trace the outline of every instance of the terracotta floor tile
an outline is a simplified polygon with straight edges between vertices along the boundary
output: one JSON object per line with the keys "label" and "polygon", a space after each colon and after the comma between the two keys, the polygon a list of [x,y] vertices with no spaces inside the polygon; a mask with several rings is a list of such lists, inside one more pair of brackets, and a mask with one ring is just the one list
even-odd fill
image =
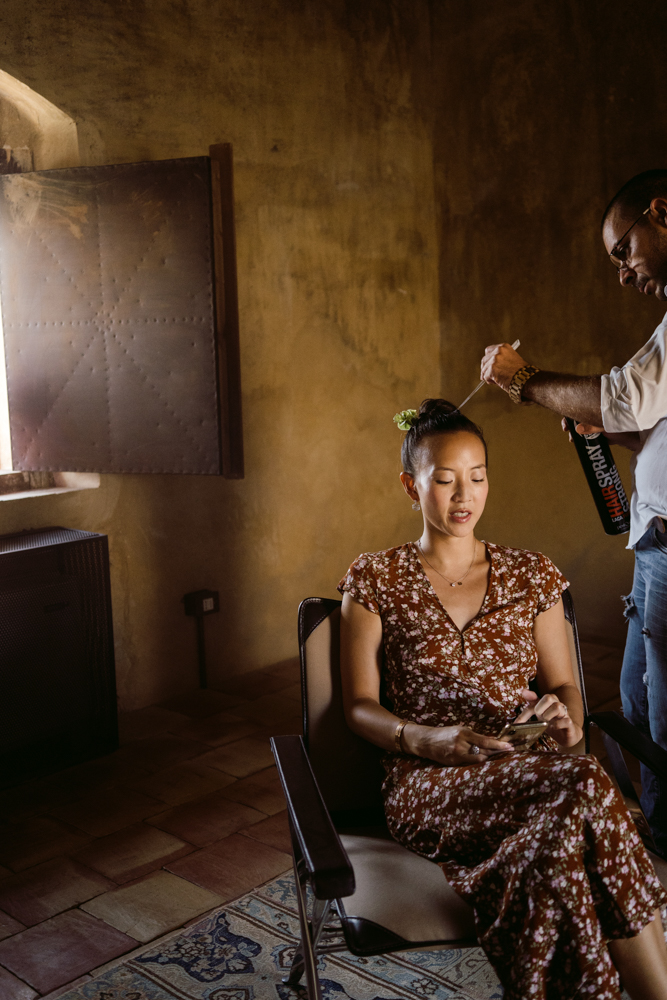
{"label": "terracotta floor tile", "polygon": [[237,781],[222,791],[223,795],[232,800],[257,809],[269,815],[277,813],[285,809],[285,799],[275,766],[264,770]]}
{"label": "terracotta floor tile", "polygon": [[248,718],[254,722],[272,730],[273,734],[290,734],[299,732],[302,722],[301,707],[299,703],[281,693],[274,694],[263,694],[254,701],[235,707],[234,714]]}
{"label": "terracotta floor tile", "polygon": [[199,758],[199,763],[217,768],[237,777],[245,777],[257,771],[265,769],[275,763],[267,738],[258,739],[251,737],[247,737],[222,746],[210,752]]}
{"label": "terracotta floor tile", "polygon": [[235,898],[292,867],[292,857],[261,842],[235,834],[215,844],[169,865],[168,870],[220,895],[224,901]]}
{"label": "terracotta floor tile", "polygon": [[249,826],[265,817],[263,813],[241,804],[233,802],[223,796],[221,792],[215,792],[194,802],[181,805],[150,819],[149,824],[174,835],[189,843],[201,847],[226,837],[240,828]]}
{"label": "terracotta floor tile", "polygon": [[621,711],[621,704],[620,691],[616,696],[595,706],[595,712]]}
{"label": "terracotta floor tile", "polygon": [[92,981],[93,977],[89,975],[84,975],[57,988],[48,994],[40,998],[40,1000],[56,1000],[67,992]]}
{"label": "terracotta floor tile", "polygon": [[36,782],[31,782],[11,788],[5,789],[0,792],[0,822],[19,822],[47,811],[47,809],[60,800],[57,790],[42,787]]}
{"label": "terracotta floor tile", "polygon": [[208,689],[198,689],[161,703],[159,707],[167,709],[184,714],[194,719],[199,719],[231,709],[240,702],[241,698],[220,691]]}
{"label": "terracotta floor tile", "polygon": [[119,714],[119,735],[121,746],[136,739],[143,739],[160,735],[164,733],[176,731],[183,725],[187,724],[190,720],[188,715],[154,705],[131,712]]}
{"label": "terracotta floor tile", "polygon": [[78,831],[74,832],[55,820],[48,817],[36,817],[21,823],[3,825],[0,829],[0,861],[15,872],[20,871],[54,857],[74,851],[88,843],[91,838]]}
{"label": "terracotta floor tile", "polygon": [[135,940],[86,913],[74,908],[0,943],[0,964],[44,994],[72,980],[98,965],[135,947]]}
{"label": "terracotta floor tile", "polygon": [[119,830],[124,827],[156,814],[163,809],[163,803],[158,799],[130,789],[112,788],[90,794],[76,801],[53,808],[50,814],[66,823],[96,837],[101,837]]}
{"label": "terracotta floor tile", "polygon": [[583,663],[594,662],[606,656],[611,652],[613,652],[618,648],[614,645],[587,640],[580,639],[580,647]]}
{"label": "terracotta floor tile", "polygon": [[282,690],[280,693],[282,697],[288,698],[298,703],[299,707],[301,706],[302,698],[302,690],[300,681],[297,682]]}
{"label": "terracotta floor tile", "polygon": [[137,769],[136,765],[122,759],[117,752],[24,784],[0,793],[0,814],[15,822],[33,815],[47,811],[55,806],[80,798],[92,792],[147,775],[149,771]]}
{"label": "terracotta floor tile", "polygon": [[592,662],[584,662],[584,674],[588,683],[588,678],[595,677],[611,680],[619,681],[622,664],[622,653],[620,650],[617,655],[607,656],[596,661]]}
{"label": "terracotta floor tile", "polygon": [[283,680],[288,684],[298,683],[300,676],[300,664],[299,657],[295,656],[267,668],[266,672]]}
{"label": "terracotta floor tile", "polygon": [[286,854],[291,856],[291,841],[287,816],[287,810],[278,813],[247,828],[240,829],[239,833],[266,844]]}
{"label": "terracotta floor tile", "polygon": [[61,857],[39,865],[11,877],[0,884],[0,907],[27,926],[32,926],[110,889],[116,885],[101,875],[76,862]]}
{"label": "terracotta floor tile", "polygon": [[177,805],[205,795],[236,781],[233,777],[218,769],[202,764],[196,759],[145,777],[129,785],[133,789],[155,797],[171,805]]}
{"label": "terracotta floor tile", "polygon": [[137,767],[136,763],[124,756],[122,751],[115,752],[56,775],[51,776],[51,780],[59,778],[58,789],[61,796],[71,798],[78,797],[82,794],[101,788],[124,783],[137,774]]}
{"label": "terracotta floor tile", "polygon": [[[181,730],[179,735],[204,743],[210,746],[217,746],[225,744],[260,731],[263,727],[249,718],[244,718],[234,713],[221,712],[207,718],[195,721]],[[243,702],[242,705],[251,705],[251,702]]]}
{"label": "terracotta floor tile", "polygon": [[206,744],[183,738],[179,736],[169,734],[164,736],[135,741],[122,748],[118,753],[129,765],[139,768],[150,773],[164,769],[207,752],[208,748]]}
{"label": "terracotta floor tile", "polygon": [[261,670],[235,676],[228,679],[220,685],[226,693],[249,700],[254,700],[262,696],[278,692],[293,683],[295,678],[291,675],[287,677],[283,676],[280,671],[274,674],[267,670]]}
{"label": "terracotta floor tile", "polygon": [[[118,958],[113,959],[91,970],[90,977],[96,979],[110,971],[123,966],[137,957],[146,953],[146,943],[135,942],[136,947]],[[150,950],[161,949],[182,935],[183,930],[199,922],[202,918],[201,914],[185,922],[174,930],[157,936],[150,941]],[[158,997],[154,1000],[167,1000],[167,997]],[[112,998],[112,1000],[125,1000],[125,998]],[[88,1000],[100,1000],[97,996]],[[148,1000],[148,998],[142,998],[142,1000]]]}
{"label": "terracotta floor tile", "polygon": [[167,862],[181,857],[193,850],[191,845],[157,828],[142,823],[127,828],[93,842],[75,855],[75,860],[99,872],[115,882],[121,884],[140,877],[160,868]]}
{"label": "terracotta floor tile", "polygon": [[5,912],[0,912],[0,940],[2,940],[25,929],[25,926]]}
{"label": "terracotta floor tile", "polygon": [[0,967],[0,1000],[31,1000],[38,996],[37,992],[25,983],[18,979],[6,970]]}
{"label": "terracotta floor tile", "polygon": [[595,677],[588,675],[585,684],[589,711],[595,711],[597,706],[605,703],[614,698],[619,696],[619,685],[617,680],[611,680],[601,677]]}
{"label": "terracotta floor tile", "polygon": [[205,888],[193,885],[190,881],[162,871],[151,874],[139,882],[107,893],[83,904],[82,909],[96,916],[136,940],[144,943],[219,905],[222,901],[221,897]]}

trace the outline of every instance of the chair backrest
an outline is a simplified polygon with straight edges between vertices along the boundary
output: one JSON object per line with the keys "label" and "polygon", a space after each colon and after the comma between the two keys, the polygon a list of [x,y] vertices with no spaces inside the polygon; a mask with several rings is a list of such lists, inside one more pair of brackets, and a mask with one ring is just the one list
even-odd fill
{"label": "chair backrest", "polygon": [[588,710],[584,676],[576,618],[572,597],[568,588],[562,595],[563,605],[567,627],[567,631],[574,678],[582,698],[584,713],[584,717],[588,717]]}
{"label": "chair backrest", "polygon": [[[343,710],[339,656],[340,600],[312,597],[304,600],[299,609],[299,641],[301,668],[304,739],[311,763],[327,807],[335,814],[352,813],[374,815],[382,808],[380,789],[383,771],[380,761],[382,751],[353,733],[346,724]],[[564,592],[563,601],[574,676],[587,711],[583,674],[574,608],[569,590]]]}
{"label": "chair backrest", "polygon": [[383,772],[380,760],[383,751],[351,732],[345,721],[342,698],[339,658],[340,601],[315,597],[304,599],[299,608],[299,642],[301,667],[304,740],[315,775],[327,806],[332,814],[350,811],[372,813],[382,809],[380,788]]}

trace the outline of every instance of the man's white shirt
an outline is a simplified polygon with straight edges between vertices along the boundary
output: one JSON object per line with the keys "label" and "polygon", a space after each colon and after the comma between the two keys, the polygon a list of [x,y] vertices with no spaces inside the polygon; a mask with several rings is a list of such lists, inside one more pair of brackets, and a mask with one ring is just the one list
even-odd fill
{"label": "man's white shirt", "polygon": [[602,376],[601,405],[604,429],[610,433],[639,432],[642,448],[633,456],[632,465],[634,488],[631,500],[631,524],[628,546],[633,548],[657,516],[667,520],[667,313],[648,342],[621,368],[614,367],[609,374]]}

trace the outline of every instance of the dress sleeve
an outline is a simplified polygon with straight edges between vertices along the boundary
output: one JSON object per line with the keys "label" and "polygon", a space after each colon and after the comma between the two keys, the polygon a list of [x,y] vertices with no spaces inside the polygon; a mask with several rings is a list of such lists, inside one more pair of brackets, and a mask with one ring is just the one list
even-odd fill
{"label": "dress sleeve", "polygon": [[548,557],[539,553],[539,561],[535,575],[535,584],[537,596],[535,615],[540,614],[548,610],[556,604],[564,591],[568,588],[569,584],[567,580]]}
{"label": "dress sleeve", "polygon": [[346,575],[340,582],[337,589],[341,593],[349,593],[352,598],[370,611],[376,614],[380,613],[376,587],[377,583],[376,577],[369,554],[363,554],[356,559],[350,567]]}

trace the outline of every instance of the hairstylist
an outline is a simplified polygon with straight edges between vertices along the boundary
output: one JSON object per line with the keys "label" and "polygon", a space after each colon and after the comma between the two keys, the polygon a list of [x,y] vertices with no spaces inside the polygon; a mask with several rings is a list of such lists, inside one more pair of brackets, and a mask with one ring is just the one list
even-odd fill
{"label": "hairstylist", "polygon": [[[628,633],[621,677],[622,705],[626,717],[667,751],[667,314],[646,344],[623,367],[599,376],[578,376],[542,371],[527,364],[508,344],[487,346],[481,369],[482,378],[503,388],[515,402],[530,401],[577,420],[579,433],[603,430],[607,437],[635,451],[629,546],[635,550],[635,568],[632,593],[627,600]],[[602,227],[603,242],[612,264],[617,268],[621,284],[667,302],[667,170],[651,170],[635,176],[621,188],[604,212]],[[642,805],[660,853],[667,858],[667,783],[659,780],[646,768],[642,767]]]}

